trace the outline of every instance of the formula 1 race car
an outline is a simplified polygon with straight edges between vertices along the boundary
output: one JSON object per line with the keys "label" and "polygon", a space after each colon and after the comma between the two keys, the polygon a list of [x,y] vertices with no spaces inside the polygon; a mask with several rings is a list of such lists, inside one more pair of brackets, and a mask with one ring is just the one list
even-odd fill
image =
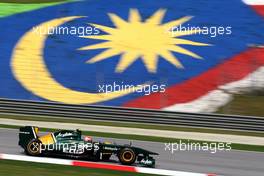
{"label": "formula 1 race car", "polygon": [[91,137],[86,136],[82,136],[82,132],[79,130],[62,130],[54,132],[41,136],[38,135],[39,128],[31,126],[20,127],[19,136],[19,145],[24,149],[26,154],[32,156],[51,156],[68,157],[72,158],[89,160],[100,161],[108,161],[112,155],[116,155],[121,163],[125,165],[133,165],[136,161],[140,165],[150,167],[155,167],[155,159],[150,155],[159,155],[154,152],[148,151],[144,149],[130,145],[118,145],[113,143],[105,142],[99,142],[93,141]]}

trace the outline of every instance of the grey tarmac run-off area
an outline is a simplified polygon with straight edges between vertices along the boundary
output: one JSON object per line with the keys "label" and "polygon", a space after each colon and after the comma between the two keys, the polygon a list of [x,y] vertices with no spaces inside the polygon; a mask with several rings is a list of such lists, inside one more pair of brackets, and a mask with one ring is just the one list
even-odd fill
{"label": "grey tarmac run-off area", "polygon": [[[264,153],[258,152],[236,151],[237,150],[225,151],[220,151],[214,154],[213,154],[208,151],[178,151],[172,154],[168,151],[169,150],[165,151],[165,144],[156,142],[132,141],[133,145],[141,147],[159,153],[160,155],[156,157],[156,168],[183,171],[203,173],[214,173],[218,175],[231,176],[264,176]],[[15,129],[10,129],[0,128],[0,153],[13,154],[24,155],[23,150],[17,145],[18,141],[18,131]],[[95,137],[94,140],[106,140],[118,143],[124,144],[124,143],[128,144],[130,140],[116,139],[111,139],[101,138]]]}

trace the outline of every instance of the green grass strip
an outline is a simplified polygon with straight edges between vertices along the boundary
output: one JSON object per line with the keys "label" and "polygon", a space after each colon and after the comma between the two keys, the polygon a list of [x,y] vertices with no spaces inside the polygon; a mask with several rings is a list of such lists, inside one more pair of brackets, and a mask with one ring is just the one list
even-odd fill
{"label": "green grass strip", "polygon": [[264,91],[263,91],[259,93],[257,92],[250,93],[243,95],[233,95],[233,100],[222,107],[217,111],[217,113],[228,114],[245,115],[248,116],[256,116],[263,117],[264,119],[264,112],[263,108],[264,102]]}
{"label": "green grass strip", "polygon": [[91,125],[98,125],[107,126],[120,127],[137,128],[150,129],[165,130],[178,131],[193,132],[221,134],[229,134],[236,135],[251,136],[264,137],[264,133],[253,132],[235,131],[227,130],[200,128],[180,127],[176,126],[164,125],[158,125],[142,123],[132,123],[118,122],[102,121],[90,120],[86,119],[70,118],[50,117],[46,116],[38,116],[18,115],[12,115],[2,114],[0,117],[1,118],[13,119],[20,120],[41,121],[48,122],[54,122],[71,123],[75,123]]}
{"label": "green grass strip", "polygon": [[[19,3],[9,3],[11,2],[15,2],[13,1],[2,1],[4,0],[0,1],[0,17],[4,17],[16,14],[39,9],[42,8],[55,5],[60,4],[67,2],[69,2],[72,0],[56,0],[58,1],[50,0],[34,0],[29,1],[23,0],[15,1]],[[8,3],[4,3],[6,2],[10,2]]]}
{"label": "green grass strip", "polygon": [[0,0],[0,2],[8,3],[23,4],[21,3],[25,4],[40,3],[50,3],[59,2],[63,2],[66,0]]}
{"label": "green grass strip", "polygon": [[57,176],[132,176],[130,175],[137,176],[148,176],[148,174],[133,173],[117,171],[98,169],[91,169],[79,167],[67,166],[52,164],[46,164],[29,162],[19,161],[4,160],[0,160],[0,169],[1,173],[0,174],[4,176]]}

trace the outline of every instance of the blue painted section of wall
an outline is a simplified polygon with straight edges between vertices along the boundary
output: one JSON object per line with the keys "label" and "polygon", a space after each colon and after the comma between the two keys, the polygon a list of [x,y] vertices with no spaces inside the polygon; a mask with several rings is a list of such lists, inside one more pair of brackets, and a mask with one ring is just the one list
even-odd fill
{"label": "blue painted section of wall", "polygon": [[[107,14],[114,13],[126,20],[128,19],[129,8],[135,8],[139,10],[144,20],[161,8],[168,9],[163,22],[167,22],[188,15],[195,17],[187,23],[191,26],[232,26],[232,34],[213,37],[202,35],[194,35],[183,37],[183,38],[206,43],[214,45],[209,47],[185,46],[184,47],[202,56],[205,60],[198,60],[185,55],[174,53],[186,69],[181,70],[176,68],[162,59],[159,59],[157,73],[154,74],[147,71],[141,60],[138,60],[121,74],[114,71],[120,57],[118,56],[93,64],[87,64],[84,62],[104,50],[95,50],[79,51],[78,48],[92,44],[102,42],[98,40],[91,40],[80,38],[76,35],[51,35],[46,42],[44,50],[44,57],[48,68],[56,80],[66,87],[72,89],[85,92],[98,92],[98,84],[112,84],[115,82],[122,84],[136,85],[150,81],[157,84],[165,83],[167,87],[177,84],[196,76],[200,74],[233,56],[247,49],[248,44],[263,44],[264,38],[264,20],[247,6],[238,0],[209,1],[201,0],[136,0],[109,0],[105,1],[95,0],[89,0],[59,5],[30,12],[23,13],[0,19],[0,79],[1,83],[0,90],[0,97],[17,99],[38,100],[45,101],[45,99],[36,96],[27,90],[14,78],[10,65],[10,61],[13,49],[20,37],[34,26],[46,21],[61,17],[81,15],[87,17],[70,22],[63,25],[69,27],[73,26],[77,27],[88,25],[85,23],[94,23],[114,27]],[[98,104],[119,106],[127,101],[144,95],[141,93],[133,93],[133,94]]]}

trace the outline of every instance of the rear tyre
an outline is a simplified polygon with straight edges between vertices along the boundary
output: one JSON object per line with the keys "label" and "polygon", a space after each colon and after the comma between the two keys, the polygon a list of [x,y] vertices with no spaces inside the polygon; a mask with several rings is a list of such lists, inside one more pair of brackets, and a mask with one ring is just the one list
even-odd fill
{"label": "rear tyre", "polygon": [[131,165],[135,162],[136,158],[136,155],[133,149],[129,148],[125,148],[121,150],[118,157],[119,157],[119,160],[122,164],[127,165]]}
{"label": "rear tyre", "polygon": [[41,144],[42,144],[40,140],[36,139],[34,139],[30,141],[27,145],[25,149],[26,154],[32,156],[40,156],[41,154]]}

